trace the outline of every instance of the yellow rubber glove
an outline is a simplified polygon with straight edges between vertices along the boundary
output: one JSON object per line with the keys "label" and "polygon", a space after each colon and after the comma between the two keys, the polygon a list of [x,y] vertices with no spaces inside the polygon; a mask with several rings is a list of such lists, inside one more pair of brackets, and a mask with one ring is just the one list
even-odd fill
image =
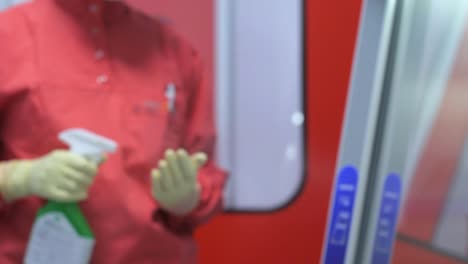
{"label": "yellow rubber glove", "polygon": [[81,156],[65,150],[56,150],[40,158],[31,160],[18,160],[2,163],[3,167],[1,171],[2,182],[0,190],[4,198],[8,201],[15,200],[27,196],[36,195],[44,199],[61,202],[76,202],[86,199],[88,194],[88,189],[92,182],[97,172],[97,165]]}
{"label": "yellow rubber glove", "polygon": [[198,205],[200,197],[200,187],[197,178],[199,168],[205,164],[207,160],[206,154],[202,153],[197,153],[190,157],[185,150],[179,150],[175,153],[172,149],[165,152],[165,159],[159,162],[159,167],[152,170],[152,192],[154,197],[159,203],[162,208],[178,216],[186,215]]}

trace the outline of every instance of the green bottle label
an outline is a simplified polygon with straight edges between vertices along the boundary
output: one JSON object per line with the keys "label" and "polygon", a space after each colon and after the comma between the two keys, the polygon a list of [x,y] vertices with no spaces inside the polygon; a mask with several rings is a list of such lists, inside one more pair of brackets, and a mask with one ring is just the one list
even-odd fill
{"label": "green bottle label", "polygon": [[87,221],[77,203],[62,203],[49,201],[43,208],[39,210],[37,217],[38,218],[50,212],[59,212],[63,214],[79,235],[83,237],[90,238],[95,238],[90,227],[87,222]]}

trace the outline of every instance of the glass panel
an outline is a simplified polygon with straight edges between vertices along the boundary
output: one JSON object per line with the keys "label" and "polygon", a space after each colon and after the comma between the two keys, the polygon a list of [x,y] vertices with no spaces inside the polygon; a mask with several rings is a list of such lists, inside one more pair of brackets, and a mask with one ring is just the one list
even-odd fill
{"label": "glass panel", "polygon": [[[461,260],[468,260],[468,179],[467,158],[468,146],[465,142],[468,134],[468,74],[468,24],[466,19],[467,1],[454,1],[418,1],[419,8],[428,12],[424,15],[429,16],[427,23],[420,28],[428,33],[420,41],[424,54],[419,74],[419,86],[422,104],[419,113],[419,120],[415,123],[413,144],[409,145],[412,156],[406,170],[406,197],[400,219],[399,234],[399,241],[394,254],[394,263],[409,263],[423,258],[433,262],[437,258],[437,263],[456,263]],[[414,255],[415,247],[421,251]]]}
{"label": "glass panel", "polygon": [[227,191],[227,208],[237,210],[271,210],[282,206],[294,197],[300,188],[304,174],[303,157],[303,100],[302,63],[303,58],[302,47],[302,0],[247,0],[225,1],[219,0],[218,5],[218,77],[218,123],[220,127],[220,140],[219,159],[222,165],[230,171],[231,176]]}
{"label": "glass panel", "polygon": [[389,175],[396,177],[401,176],[403,191],[396,241],[393,245],[392,263],[404,264],[409,263],[462,263],[468,260],[468,107],[468,31],[467,12],[468,0],[437,1],[419,0],[421,1],[400,1],[402,5],[398,13],[394,42],[387,70],[385,99],[381,112],[381,132],[377,138],[375,166],[370,175],[375,179],[370,191],[372,197],[368,203],[369,225],[362,227],[364,236],[363,263],[387,263],[385,255],[378,250],[380,234],[385,234],[387,244],[394,235],[383,231],[394,231],[381,228],[389,222],[384,216],[386,191],[385,182]]}

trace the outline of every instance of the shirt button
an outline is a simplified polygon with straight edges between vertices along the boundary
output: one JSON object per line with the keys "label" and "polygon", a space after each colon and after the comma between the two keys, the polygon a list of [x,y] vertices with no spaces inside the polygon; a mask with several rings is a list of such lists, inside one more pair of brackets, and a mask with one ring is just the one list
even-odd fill
{"label": "shirt button", "polygon": [[100,75],[99,75],[96,80],[97,84],[100,85],[101,85],[107,82],[108,80],[108,76],[104,74]]}
{"label": "shirt button", "polygon": [[104,56],[105,54],[103,50],[97,50],[95,53],[95,59],[97,60],[101,60]]}
{"label": "shirt button", "polygon": [[96,14],[96,12],[97,14],[99,10],[99,6],[97,4],[93,3],[89,5],[89,9],[90,13]]}

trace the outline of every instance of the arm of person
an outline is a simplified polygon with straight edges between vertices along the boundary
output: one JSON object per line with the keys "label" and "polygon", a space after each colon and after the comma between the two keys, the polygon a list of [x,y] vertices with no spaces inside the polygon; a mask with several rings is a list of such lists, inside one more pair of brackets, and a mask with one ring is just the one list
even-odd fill
{"label": "arm of person", "polygon": [[[183,149],[190,154],[196,167],[196,183],[199,189],[197,197],[198,201],[192,210],[184,214],[177,214],[162,208],[156,211],[154,215],[155,219],[161,220],[172,230],[178,232],[192,232],[194,228],[201,224],[205,223],[223,210],[223,191],[227,176],[227,173],[218,166],[214,160],[214,154],[216,138],[216,133],[214,117],[214,102],[213,89],[207,84],[201,63],[200,57],[194,52],[193,59],[191,79],[187,82],[191,84],[191,95],[189,96],[188,109],[186,119],[186,128],[184,132]],[[201,155],[206,155],[206,158],[200,158],[202,161],[196,159]]]}
{"label": "arm of person", "polygon": [[81,156],[66,150],[55,150],[41,157],[34,159],[25,159],[6,161],[0,162],[0,192],[4,201],[10,202],[30,196],[37,196],[49,200],[61,202],[75,202],[83,200],[87,198],[89,188],[97,172],[98,165],[88,160]]}

